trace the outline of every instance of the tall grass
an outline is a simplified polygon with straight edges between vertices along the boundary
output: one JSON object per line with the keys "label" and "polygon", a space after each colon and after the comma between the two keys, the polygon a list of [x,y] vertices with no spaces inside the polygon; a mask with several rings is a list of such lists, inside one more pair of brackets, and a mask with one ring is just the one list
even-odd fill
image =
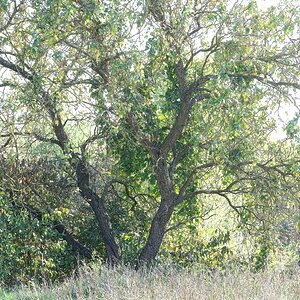
{"label": "tall grass", "polygon": [[110,269],[102,267],[97,267],[85,267],[81,269],[77,277],[73,277],[58,285],[36,285],[32,284],[31,287],[21,287],[12,293],[8,294],[0,293],[0,299],[33,300],[56,300],[75,299],[79,300],[84,299],[127,300],[131,299],[140,300],[146,299],[175,300],[184,300],[191,299],[204,300],[233,299],[240,300],[244,299],[275,300],[279,300],[283,299],[290,300],[300,300],[300,271],[296,270],[292,272],[276,272],[266,271],[254,274],[249,271],[229,271],[222,273],[216,272],[210,273],[197,270],[177,270],[174,268],[155,268],[151,270],[142,270],[137,272],[127,268]]}

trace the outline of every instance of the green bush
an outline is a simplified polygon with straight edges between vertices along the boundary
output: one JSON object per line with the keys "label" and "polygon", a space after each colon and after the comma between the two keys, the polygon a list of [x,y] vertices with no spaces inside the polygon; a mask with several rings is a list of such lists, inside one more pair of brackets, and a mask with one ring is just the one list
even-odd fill
{"label": "green bush", "polygon": [[3,247],[0,247],[0,281],[6,285],[13,285],[20,282],[27,283],[31,280],[54,280],[67,274],[73,269],[77,261],[76,256],[69,247],[62,239],[57,232],[52,229],[47,220],[41,222],[35,218],[24,208],[16,207],[9,198],[0,193],[0,243]]}

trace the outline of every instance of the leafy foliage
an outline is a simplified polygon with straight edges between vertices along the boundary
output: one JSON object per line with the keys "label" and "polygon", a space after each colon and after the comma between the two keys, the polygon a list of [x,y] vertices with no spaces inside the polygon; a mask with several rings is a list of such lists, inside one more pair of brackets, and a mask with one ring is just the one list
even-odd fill
{"label": "leafy foliage", "polygon": [[[282,240],[283,226],[291,244],[300,242],[296,237],[298,217],[299,179],[299,113],[284,126],[287,135],[285,141],[273,141],[272,134],[276,129],[276,111],[279,106],[297,104],[299,85],[299,6],[285,2],[261,11],[255,1],[185,1],[179,0],[157,1],[31,1],[0,1],[0,65],[3,76],[0,85],[4,92],[1,100],[0,189],[3,199],[3,222],[11,218],[16,229],[6,227],[3,242],[14,248],[1,255],[3,263],[23,247],[37,246],[30,252],[33,260],[21,261],[29,277],[41,268],[40,251],[51,263],[47,271],[52,278],[73,268],[77,252],[84,259],[100,258],[112,264],[129,263],[139,267],[153,262],[157,257],[162,260],[169,258],[186,265],[197,262],[214,268],[232,260],[239,260],[236,236],[241,235],[246,246],[249,235],[255,248],[248,257],[256,270],[264,267],[277,242]],[[22,226],[28,228],[24,241],[17,242],[13,237],[23,232]],[[61,255],[73,248],[69,263],[62,264]],[[19,261],[13,257],[12,270]],[[42,244],[49,240],[46,250]]]}

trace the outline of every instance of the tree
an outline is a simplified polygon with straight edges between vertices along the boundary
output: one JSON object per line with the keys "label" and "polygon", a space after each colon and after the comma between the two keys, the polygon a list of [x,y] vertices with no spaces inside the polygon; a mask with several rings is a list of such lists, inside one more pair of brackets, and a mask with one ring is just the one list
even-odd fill
{"label": "tree", "polygon": [[[255,1],[145,1],[113,1],[107,2],[62,0],[58,1],[23,1],[3,2],[1,8],[2,16],[0,62],[3,71],[8,69],[1,85],[8,88],[2,109],[8,116],[3,121],[3,148],[8,149],[14,139],[16,145],[23,144],[22,149],[14,152],[23,157],[32,149],[31,142],[36,141],[47,145],[37,155],[49,154],[63,161],[81,196],[91,208],[98,223],[109,261],[115,264],[121,263],[122,257],[119,242],[123,233],[115,232],[112,225],[117,204],[108,202],[121,194],[122,199],[128,199],[140,207],[141,214],[132,216],[129,208],[122,208],[126,220],[146,214],[152,220],[147,239],[137,259],[137,267],[151,263],[158,254],[165,234],[177,225],[167,226],[177,210],[183,207],[197,207],[204,195],[217,196],[225,200],[236,213],[241,223],[247,225],[252,216],[260,220],[260,206],[277,205],[279,199],[271,194],[289,186],[288,177],[297,178],[299,155],[292,145],[286,150],[280,150],[277,144],[268,141],[270,133],[275,128],[273,112],[281,102],[295,102],[297,98],[299,67],[299,8],[291,3],[283,3],[266,11],[259,11]],[[150,202],[150,213],[146,213],[145,202]]]}

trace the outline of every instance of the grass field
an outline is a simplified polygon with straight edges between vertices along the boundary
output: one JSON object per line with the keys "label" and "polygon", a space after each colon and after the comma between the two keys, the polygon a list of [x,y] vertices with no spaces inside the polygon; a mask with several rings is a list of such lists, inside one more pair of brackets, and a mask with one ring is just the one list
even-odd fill
{"label": "grass field", "polygon": [[300,300],[300,271],[296,270],[292,272],[276,272],[266,271],[254,274],[249,271],[229,271],[222,274],[218,272],[214,273],[202,272],[198,270],[181,270],[157,268],[150,271],[140,271],[136,272],[127,268],[113,269],[84,267],[77,278],[71,278],[60,284],[56,285],[36,285],[32,284],[31,287],[20,287],[13,292],[8,292],[0,291],[0,300],[9,300],[13,299],[20,300],[46,300],[87,299],[124,300],[133,299],[137,300],[150,299],[170,300],[207,299],[215,300],[222,299],[233,299],[240,300],[244,299],[271,300],[282,300],[280,299],[293,300]]}

